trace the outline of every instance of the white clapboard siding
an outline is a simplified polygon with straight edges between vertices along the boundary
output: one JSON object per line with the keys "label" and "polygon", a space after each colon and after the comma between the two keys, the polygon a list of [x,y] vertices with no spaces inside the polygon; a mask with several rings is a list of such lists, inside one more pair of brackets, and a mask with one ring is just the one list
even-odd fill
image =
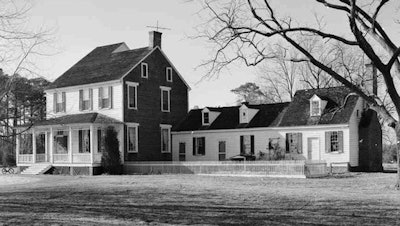
{"label": "white clapboard siding", "polygon": [[[350,152],[350,166],[354,167],[359,165],[359,124],[363,108],[364,102],[360,97],[355,107],[349,123],[350,135],[350,148],[349,146]],[[357,112],[358,110],[358,114],[357,116]]]}
{"label": "white clapboard siding", "polygon": [[[349,162],[349,142],[350,138],[349,127],[346,125],[340,125],[336,126],[330,126],[326,128],[322,127],[303,127],[281,128],[266,128],[263,130],[257,129],[253,130],[249,129],[214,131],[197,131],[193,133],[173,133],[172,137],[173,161],[179,161],[179,143],[184,142],[186,145],[186,161],[218,161],[218,141],[226,141],[226,159],[240,154],[240,136],[245,135],[254,135],[254,149],[256,157],[259,151],[267,152],[269,138],[280,138],[280,147],[285,149],[285,143],[286,133],[302,133],[302,149],[303,153],[298,155],[292,155],[291,158],[296,159],[307,159],[308,138],[319,138],[319,156],[313,157],[313,160],[326,160],[327,163],[334,162]],[[325,153],[325,131],[338,131],[343,131],[343,143],[344,153]],[[192,145],[193,147],[193,137],[205,137],[206,149],[206,154],[203,156],[193,156]]]}
{"label": "white clapboard siding", "polygon": [[[122,121],[123,119],[123,90],[122,83],[118,82],[119,83],[105,83],[93,84],[82,86],[76,86],[50,90],[46,91],[46,102],[47,118],[51,118],[58,117],[69,114],[76,114],[92,112],[97,112],[115,119]],[[98,93],[99,87],[107,87],[112,85],[113,89],[113,107],[110,109],[99,109],[98,100]],[[93,88],[93,109],[90,111],[79,111],[79,89],[88,89]],[[66,92],[66,113],[55,113],[53,107],[53,96],[54,92]]]}

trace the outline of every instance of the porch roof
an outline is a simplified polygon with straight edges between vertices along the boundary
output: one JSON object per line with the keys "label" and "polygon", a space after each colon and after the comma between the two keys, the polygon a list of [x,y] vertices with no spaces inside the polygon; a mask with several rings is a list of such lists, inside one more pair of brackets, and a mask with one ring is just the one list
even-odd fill
{"label": "porch roof", "polygon": [[91,124],[122,124],[124,123],[118,120],[99,113],[93,112],[95,113],[87,113],[79,114],[67,115],[59,117],[36,122],[32,125],[35,126],[40,126],[55,125],[76,124],[88,123]]}

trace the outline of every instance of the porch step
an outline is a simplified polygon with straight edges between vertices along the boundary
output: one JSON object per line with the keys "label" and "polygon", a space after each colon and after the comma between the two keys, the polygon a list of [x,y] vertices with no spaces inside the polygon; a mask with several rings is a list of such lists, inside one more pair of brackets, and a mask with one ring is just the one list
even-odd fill
{"label": "porch step", "polygon": [[32,165],[20,173],[23,174],[36,175],[43,174],[49,170],[52,166],[50,163],[39,163]]}

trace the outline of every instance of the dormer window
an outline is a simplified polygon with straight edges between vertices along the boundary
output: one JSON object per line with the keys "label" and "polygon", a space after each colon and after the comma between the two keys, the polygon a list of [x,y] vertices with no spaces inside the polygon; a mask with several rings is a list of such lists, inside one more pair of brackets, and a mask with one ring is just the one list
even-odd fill
{"label": "dormer window", "polygon": [[319,116],[321,115],[320,110],[320,101],[312,101],[311,104],[311,116]]}
{"label": "dormer window", "polygon": [[203,124],[207,125],[206,124],[208,125],[209,123],[209,112],[204,112],[203,115]]}
{"label": "dormer window", "polygon": [[247,112],[247,108],[246,111],[244,108],[241,112],[241,122],[244,123],[248,122],[248,117],[246,116],[248,116]]}
{"label": "dormer window", "polygon": [[321,99],[321,97],[315,94],[310,98],[310,116],[321,116],[323,112],[325,107],[326,107],[328,101],[323,99]]}
{"label": "dormer window", "polygon": [[239,108],[239,123],[241,124],[245,123],[249,123],[257,113],[260,110],[256,109],[250,108],[245,104],[241,104],[243,105]]}

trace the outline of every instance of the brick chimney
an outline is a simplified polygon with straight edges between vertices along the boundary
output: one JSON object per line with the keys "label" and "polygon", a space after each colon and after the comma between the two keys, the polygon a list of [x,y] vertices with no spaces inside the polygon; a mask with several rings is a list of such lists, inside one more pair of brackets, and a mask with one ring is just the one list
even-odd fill
{"label": "brick chimney", "polygon": [[371,61],[366,64],[365,63],[366,69],[366,71],[364,85],[365,90],[370,94],[378,95],[377,94],[378,89],[377,74],[377,69]]}
{"label": "brick chimney", "polygon": [[150,31],[149,34],[149,48],[155,48],[157,45],[160,49],[161,47],[161,39],[162,33],[157,31]]}

